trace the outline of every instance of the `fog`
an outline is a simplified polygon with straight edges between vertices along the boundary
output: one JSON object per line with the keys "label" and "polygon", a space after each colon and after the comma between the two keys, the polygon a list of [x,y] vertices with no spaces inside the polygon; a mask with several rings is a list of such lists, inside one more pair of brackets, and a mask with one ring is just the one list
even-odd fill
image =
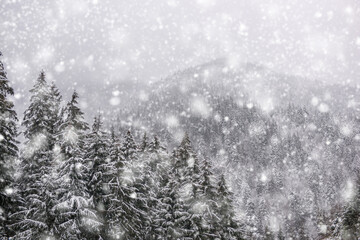
{"label": "fog", "polygon": [[74,0],[42,1],[0,0],[0,100],[0,235],[16,239],[128,239],[189,239],[258,239],[360,239],[360,174],[360,0],[354,0],[143,0]]}
{"label": "fog", "polygon": [[255,0],[208,0],[180,1],[174,0],[158,1],[76,0],[46,1],[23,1],[3,0],[0,9],[0,45],[4,54],[9,76],[17,86],[30,85],[41,69],[45,69],[49,78],[68,86],[76,84],[85,87],[90,84],[100,86],[109,82],[121,83],[125,81],[155,81],[175,71],[221,57],[227,57],[231,65],[237,65],[247,61],[261,64],[280,72],[329,81],[359,81],[360,57],[360,2],[355,0],[296,0],[292,1],[280,0],[265,1]]}

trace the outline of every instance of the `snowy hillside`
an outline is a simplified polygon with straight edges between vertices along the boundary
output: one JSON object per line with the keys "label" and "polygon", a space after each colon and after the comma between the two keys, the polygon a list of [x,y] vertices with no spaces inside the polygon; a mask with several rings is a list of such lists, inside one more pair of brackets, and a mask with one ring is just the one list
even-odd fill
{"label": "snowy hillside", "polygon": [[[251,64],[246,64],[237,69],[232,69],[225,60],[218,60],[213,62],[178,72],[163,80],[153,83],[145,101],[134,102],[136,107],[127,112],[120,113],[120,126],[126,129],[130,125],[136,129],[158,134],[169,143],[171,147],[180,141],[184,133],[188,132],[196,145],[197,150],[202,156],[210,157],[217,171],[224,172],[232,184],[232,189],[236,193],[239,217],[248,222],[255,234],[260,234],[265,225],[277,230],[292,226],[301,230],[300,223],[309,237],[314,238],[320,234],[329,234],[333,211],[347,202],[359,168],[358,147],[360,137],[358,113],[358,87],[346,85],[331,85],[275,73],[267,69]],[[338,92],[342,92],[342,97],[338,97]]]}
{"label": "snowy hillside", "polygon": [[354,0],[121,0],[1,0],[0,9],[0,240],[333,240],[360,240],[360,0]]}

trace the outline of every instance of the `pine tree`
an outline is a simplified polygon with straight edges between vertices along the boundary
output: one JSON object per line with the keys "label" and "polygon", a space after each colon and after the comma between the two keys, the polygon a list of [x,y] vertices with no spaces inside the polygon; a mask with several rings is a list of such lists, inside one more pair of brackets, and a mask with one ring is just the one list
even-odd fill
{"label": "pine tree", "polygon": [[221,224],[220,222],[219,213],[218,193],[217,188],[213,183],[214,175],[211,169],[212,168],[210,163],[206,158],[204,161],[202,174],[200,184],[201,192],[201,196],[199,199],[202,206],[199,206],[203,209],[202,212],[202,217],[201,215],[202,221],[200,227],[203,234],[202,240],[203,239],[216,238],[220,238],[219,228]]}
{"label": "pine tree", "polygon": [[[115,132],[115,130],[113,126],[112,126],[110,130],[110,148],[109,152],[110,156],[110,160],[116,169],[119,169],[120,170],[119,174],[124,168],[124,164],[125,158],[124,160],[124,155],[121,149],[121,144],[119,139]],[[118,173],[117,172],[118,170],[114,172]]]}
{"label": "pine tree", "polygon": [[295,239],[309,239],[305,229],[305,224],[306,222],[304,214],[302,199],[300,195],[298,193],[290,192],[288,199],[289,203],[289,207],[290,215],[292,217],[288,217],[286,221],[286,233],[291,237]]}
{"label": "pine tree", "polygon": [[164,191],[165,191],[163,202],[166,211],[164,214],[164,221],[163,222],[165,239],[191,239],[191,226],[189,208],[187,204],[183,201],[179,195],[179,184],[177,175],[176,171],[173,170],[167,183],[166,183]]}
{"label": "pine tree", "polygon": [[39,144],[39,141],[35,140],[43,140],[43,138],[48,138],[53,131],[53,121],[54,115],[52,111],[54,103],[50,100],[55,98],[51,95],[50,88],[47,83],[45,78],[46,78],[44,70],[42,71],[39,76],[34,86],[30,91],[32,95],[30,101],[30,105],[25,112],[23,121],[22,125],[26,128],[24,132],[24,135],[27,140],[27,144],[31,143],[35,144],[26,147],[32,147],[35,149],[30,149],[35,151],[42,148],[46,149],[48,144]]}
{"label": "pine tree", "polygon": [[189,211],[191,215],[190,217],[191,225],[191,239],[206,239],[210,237],[208,232],[205,226],[208,224],[204,218],[205,213],[207,210],[207,204],[206,197],[204,193],[202,184],[204,183],[202,170],[201,172],[200,168],[201,168],[198,157],[193,155],[193,164],[191,173],[192,180],[191,178],[192,184],[192,194],[191,199],[189,199],[190,208]]}
{"label": "pine tree", "polygon": [[150,239],[166,239],[168,227],[170,227],[168,224],[174,222],[169,219],[170,212],[171,204],[169,202],[169,198],[173,189],[170,189],[168,184],[169,180],[168,176],[162,178],[160,182],[156,194],[155,192],[155,197],[150,208],[151,227],[150,231],[151,235]]}
{"label": "pine tree", "polygon": [[219,182],[218,189],[218,197],[219,195],[218,201],[220,206],[219,208],[219,212],[218,216],[220,217],[221,229],[219,230],[221,237],[221,239],[242,239],[242,235],[240,227],[237,221],[236,221],[233,207],[233,203],[232,194],[228,189],[225,179],[224,175],[222,175]]}
{"label": "pine tree", "polygon": [[[51,125],[51,136],[55,136],[55,139],[53,139],[54,143],[55,145],[56,137],[60,131],[60,127],[62,123],[63,119],[63,114],[65,114],[62,110],[64,109],[62,108],[61,107],[62,97],[59,90],[55,84],[56,83],[52,82],[49,87],[50,101],[52,115],[49,116],[49,120]],[[74,94],[76,94],[75,91]]]}
{"label": "pine tree", "polygon": [[109,155],[110,143],[108,134],[102,131],[102,123],[99,115],[95,118],[91,133],[87,136],[87,140],[85,148],[85,160],[89,167],[89,175],[88,190],[93,199],[93,203],[96,208],[99,218],[103,224],[100,234],[102,238],[106,238],[106,233],[108,226],[106,216],[109,203],[110,189],[110,183],[114,175],[114,166],[113,166]]}
{"label": "pine tree", "polygon": [[174,218],[175,220],[173,209],[174,204],[175,206],[176,197],[173,191],[174,191],[173,187],[174,183],[171,178],[171,173],[168,173],[168,175],[163,177],[160,183],[158,192],[157,197],[157,204],[152,208],[150,213],[152,222],[151,223],[151,234],[150,239],[158,239],[162,240],[165,239],[169,239],[171,234],[176,230],[173,229],[174,223]]}
{"label": "pine tree", "polygon": [[58,112],[52,107],[55,105],[53,101],[54,97],[45,79],[45,73],[41,72],[34,86],[30,91],[32,94],[30,101],[30,105],[25,112],[23,123],[25,128],[24,135],[26,139],[25,148],[25,152],[23,153],[21,166],[22,174],[17,184],[20,192],[23,203],[18,212],[13,217],[18,220],[13,226],[18,230],[16,235],[17,239],[36,239],[53,234],[54,214],[52,210],[54,205],[54,191],[52,171],[54,165],[53,156],[54,138],[54,123],[56,120]]}
{"label": "pine tree", "polygon": [[157,136],[155,135],[153,139],[149,144],[149,148],[148,146],[149,152],[157,152],[161,151],[166,150],[164,146],[162,146]]}
{"label": "pine tree", "polygon": [[[7,227],[8,218],[11,208],[11,196],[7,195],[11,192],[10,185],[13,181],[12,175],[11,173],[14,160],[18,155],[18,150],[16,138],[17,136],[17,129],[16,122],[18,121],[16,113],[14,109],[14,104],[7,97],[14,95],[13,88],[9,84],[3,63],[0,60],[0,236],[9,236],[9,231]],[[3,55],[0,51],[0,57]]]}
{"label": "pine tree", "polygon": [[254,238],[258,237],[257,234],[258,236],[257,228],[259,224],[259,220],[256,214],[256,208],[254,202],[250,200],[248,200],[246,204],[246,222],[247,230],[246,235],[250,238]]}
{"label": "pine tree", "polygon": [[142,152],[146,151],[149,146],[146,132],[145,132],[143,136],[143,137],[140,147],[140,151]]}
{"label": "pine tree", "polygon": [[352,199],[346,208],[343,215],[343,231],[342,236],[346,239],[356,239],[360,238],[360,177],[358,177],[356,183],[356,191]]}
{"label": "pine tree", "polygon": [[[151,237],[148,239],[191,239],[191,235],[193,231],[191,231],[192,224],[190,220],[190,207],[189,200],[191,199],[192,193],[191,177],[190,170],[193,165],[189,166],[186,158],[190,155],[185,153],[185,151],[191,151],[190,141],[187,135],[186,135],[181,145],[173,153],[171,157],[166,154],[157,137],[155,136],[153,141],[149,145],[150,158],[154,159],[156,161],[151,161],[152,172],[157,172],[154,176],[154,181],[157,186],[155,189],[156,193],[153,194],[156,204],[153,204],[150,210],[151,220]],[[185,182],[184,172],[187,172],[187,179]],[[179,150],[181,148],[180,152],[184,154],[180,155]],[[180,160],[180,156],[185,158]],[[151,188],[155,188],[153,184]]]}
{"label": "pine tree", "polygon": [[87,190],[86,166],[83,157],[84,138],[85,132],[88,128],[87,123],[84,121],[82,112],[77,105],[78,94],[74,92],[71,100],[67,105],[64,112],[65,116],[64,122],[60,126],[60,151],[57,156],[59,164],[57,171],[57,178],[55,182],[57,189],[57,202],[54,207],[54,211],[56,215],[55,220],[55,234],[58,239],[87,239],[89,226],[98,228],[99,224],[96,220],[96,214],[93,210],[93,202]]}
{"label": "pine tree", "polygon": [[[139,210],[139,213],[137,221],[141,222],[141,227],[138,231],[140,235],[139,238],[147,238],[151,233],[151,208],[155,206],[156,200],[156,195],[155,191],[156,185],[157,180],[155,176],[156,174],[156,168],[154,162],[157,159],[152,159],[149,154],[150,154],[147,141],[146,135],[144,135],[140,150],[132,155],[129,159],[128,163],[131,163],[132,167],[133,178],[133,182],[131,185],[136,196],[134,199],[135,208]],[[133,139],[129,131],[125,140],[124,147],[127,146],[131,148],[135,148],[134,143],[132,145]],[[152,149],[156,151],[158,150]]]}
{"label": "pine tree", "polygon": [[115,175],[110,184],[109,203],[107,213],[107,220],[108,226],[107,235],[109,239],[124,239],[128,240],[133,239],[142,239],[142,222],[141,220],[144,213],[139,209],[137,200],[138,192],[135,186],[135,182],[138,181],[138,172],[136,168],[138,163],[138,149],[130,131],[128,131],[125,136],[123,144],[121,145],[113,133],[113,139],[110,150],[110,160],[115,166]]}
{"label": "pine tree", "polygon": [[141,177],[140,178],[140,184],[138,184],[137,189],[139,191],[138,198],[140,205],[140,209],[147,215],[143,217],[142,221],[147,223],[147,230],[143,233],[150,239],[161,239],[161,237],[165,237],[163,226],[166,217],[163,215],[165,206],[163,203],[164,193],[163,191],[166,186],[165,180],[168,176],[170,168],[170,158],[165,149],[161,144],[158,138],[155,136],[146,151],[142,152],[139,157],[140,162],[143,164]]}
{"label": "pine tree", "polygon": [[278,240],[285,240],[285,238],[284,233],[283,233],[281,228],[280,228],[277,235]]}
{"label": "pine tree", "polygon": [[274,234],[272,232],[269,228],[269,227],[266,226],[265,228],[264,235],[265,233],[264,240],[275,240]]}
{"label": "pine tree", "polygon": [[121,176],[123,172],[125,164],[124,154],[121,149],[121,144],[113,126],[111,128],[110,135],[111,139],[109,152],[110,164],[115,167],[113,172],[114,176],[111,181],[109,187],[110,187],[109,202],[107,212],[105,217],[107,221],[108,225],[106,231],[106,233],[109,239],[115,239],[123,237],[124,229],[119,222],[121,222],[119,218],[120,214],[119,215],[119,210],[124,202],[124,197],[118,197],[125,195],[126,189],[123,189],[120,183]]}
{"label": "pine tree", "polygon": [[71,101],[69,102],[64,110],[64,115],[65,119],[64,120],[61,124],[60,126],[60,130],[64,133],[64,129],[68,129],[73,130],[81,135],[84,134],[85,131],[89,129],[88,125],[84,120],[83,114],[84,116],[84,114],[78,106],[78,100],[79,96],[77,92],[75,90],[72,95]]}
{"label": "pine tree", "polygon": [[150,170],[153,172],[157,172],[159,174],[154,174],[154,176],[158,176],[157,182],[159,182],[161,177],[164,175],[166,175],[171,163],[170,162],[170,157],[166,150],[166,149],[159,140],[159,138],[155,135],[149,145],[147,152],[149,159],[148,161],[150,166]]}
{"label": "pine tree", "polygon": [[175,177],[175,169],[171,165],[167,164],[170,160],[170,156],[167,154],[158,154],[161,156],[161,160],[162,164],[158,167],[165,167],[162,169],[158,169],[158,184],[155,195],[156,197],[156,203],[150,208],[151,222],[151,234],[149,239],[159,239],[163,240],[168,239],[181,239],[183,236],[183,230],[176,227],[176,222],[184,208],[181,201],[179,201],[178,196],[178,183]]}
{"label": "pine tree", "polygon": [[124,157],[128,160],[131,161],[136,160],[138,148],[132,135],[130,131],[131,130],[128,130],[124,138],[124,140],[122,148],[122,152],[124,153]]}
{"label": "pine tree", "polygon": [[[194,194],[198,191],[198,181],[194,184],[193,180],[194,166],[196,170],[198,167],[198,160],[192,148],[190,139],[187,133],[186,133],[180,145],[176,150],[173,157],[174,167],[174,176],[176,196],[176,201],[173,208],[175,213],[174,226],[178,235],[184,238],[192,238],[197,234],[198,216],[191,219],[192,215],[191,210],[193,203],[194,198]],[[200,175],[198,172],[196,178]]]}
{"label": "pine tree", "polygon": [[152,208],[156,207],[157,200],[156,197],[156,193],[157,183],[158,179],[156,178],[157,172],[157,167],[155,161],[157,161],[156,156],[155,159],[149,149],[146,136],[144,133],[143,141],[141,145],[142,146],[138,155],[138,163],[136,164],[136,168],[138,172],[136,179],[133,185],[137,193],[135,201],[136,206],[141,212],[140,216],[140,220],[142,223],[141,233],[143,237],[151,238],[152,234],[151,214]]}
{"label": "pine tree", "polygon": [[[180,183],[184,186],[189,187],[192,183],[192,176],[195,160],[197,157],[194,152],[192,148],[190,139],[187,133],[185,133],[185,134],[182,141],[180,145],[177,149],[175,153],[174,159],[175,161],[174,166],[176,170],[176,175],[179,179]],[[191,198],[191,195],[187,196]]]}

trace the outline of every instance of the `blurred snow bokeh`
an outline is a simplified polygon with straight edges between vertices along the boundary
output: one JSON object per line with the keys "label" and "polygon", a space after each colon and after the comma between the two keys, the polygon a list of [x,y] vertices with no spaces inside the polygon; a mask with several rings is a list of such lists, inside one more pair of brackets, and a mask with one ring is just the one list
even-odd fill
{"label": "blurred snow bokeh", "polygon": [[[181,1],[177,0],[159,1],[126,1],[70,0],[49,1],[39,0],[23,1],[3,0],[0,9],[0,45],[4,54],[10,79],[16,83],[16,87],[30,86],[41,69],[45,69],[61,88],[81,87],[85,90],[102,89],[107,84],[117,83],[119,89],[128,87],[128,82],[141,82],[146,84],[177,70],[220,57],[226,57],[230,68],[238,67],[240,63],[255,62],[280,72],[334,82],[358,81],[360,69],[360,4],[357,0],[338,1],[334,0],[300,0],[290,1],[277,0],[271,1],[255,0],[225,1],[213,0]],[[264,96],[259,105],[266,111],[270,111],[274,108],[271,96]],[[119,106],[119,101],[115,96],[108,101],[113,106]],[[319,103],[319,111],[325,112],[329,110],[329,106]],[[140,99],[146,101],[148,95],[144,92],[139,95]],[[198,101],[194,105],[202,103]]]}

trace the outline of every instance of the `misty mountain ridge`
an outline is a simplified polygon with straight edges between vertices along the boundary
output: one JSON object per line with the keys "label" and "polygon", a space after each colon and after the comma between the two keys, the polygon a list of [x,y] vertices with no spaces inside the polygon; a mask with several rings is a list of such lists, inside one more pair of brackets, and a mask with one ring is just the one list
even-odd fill
{"label": "misty mountain ridge", "polygon": [[[176,121],[171,123],[174,117],[193,116],[206,119],[219,117],[214,111],[214,101],[232,100],[240,108],[246,107],[250,109],[255,107],[264,114],[276,114],[278,109],[285,108],[290,104],[300,107],[306,107],[307,111],[317,111],[323,113],[331,112],[341,118],[351,115],[355,116],[360,109],[359,100],[355,97],[359,95],[360,86],[352,86],[348,84],[329,84],[325,82],[277,73],[261,65],[250,63],[232,66],[228,59],[222,58],[176,72],[167,77],[152,83],[145,87],[141,85],[134,85],[125,97],[126,106],[122,105],[121,96],[118,105],[113,106],[119,109],[123,121],[136,119],[135,124],[144,129],[151,129],[151,123],[145,123],[143,118],[159,119],[166,124],[166,117],[170,125],[178,125]],[[221,117],[232,116],[231,111]],[[132,114],[139,112],[138,117]],[[130,111],[130,115],[125,114]]]}
{"label": "misty mountain ridge", "polygon": [[[333,226],[341,227],[341,208],[348,205],[354,195],[354,187],[360,167],[359,143],[360,133],[356,97],[358,88],[312,81],[275,73],[267,68],[254,64],[245,64],[237,68],[230,67],[227,61],[221,59],[177,72],[166,78],[145,86],[137,83],[120,90],[107,84],[93,95],[85,95],[86,108],[75,91],[71,101],[66,106],[61,104],[62,95],[55,85],[46,83],[46,74],[42,71],[32,90],[31,105],[25,113],[23,124],[25,141],[21,152],[25,158],[42,147],[46,138],[43,132],[52,136],[53,144],[42,156],[47,159],[46,154],[56,153],[59,148],[55,143],[61,135],[66,144],[78,144],[71,123],[85,133],[85,143],[89,143],[87,152],[94,149],[95,159],[103,161],[105,168],[107,150],[96,151],[91,145],[105,143],[106,136],[112,136],[119,145],[120,135],[124,140],[124,154],[136,153],[138,148],[146,151],[147,141],[143,133],[159,136],[150,143],[172,160],[171,152],[182,156],[182,148],[186,149],[183,161],[174,162],[188,169],[194,159],[207,164],[217,176],[224,176],[234,196],[235,218],[243,224],[243,234],[249,239],[265,239],[269,232],[282,235],[282,231],[291,238],[314,239],[338,234]],[[78,122],[82,107],[96,116],[90,132],[85,121]],[[48,130],[42,130],[43,122],[49,123]],[[31,172],[33,161],[24,165]],[[335,92],[343,92],[345,97],[336,97]],[[101,104],[101,99],[108,97],[108,104]],[[101,131],[102,121],[108,127]],[[89,169],[93,160],[89,157]],[[61,134],[55,132],[59,129],[63,129]],[[29,136],[29,129],[35,133]],[[82,150],[74,145],[76,151]],[[98,174],[108,173],[101,170]],[[131,153],[126,153],[131,146]]]}
{"label": "misty mountain ridge", "polygon": [[[132,128],[139,139],[143,132],[159,135],[169,145],[170,149],[178,144],[187,131],[190,135],[200,156],[211,159],[216,170],[226,174],[237,197],[238,217],[252,224],[253,220],[248,219],[251,210],[260,225],[275,224],[274,229],[284,226],[288,220],[285,216],[295,214],[291,208],[292,200],[302,202],[309,217],[305,217],[304,227],[313,238],[318,234],[316,224],[315,218],[320,218],[323,223],[330,224],[334,217],[331,213],[348,200],[349,185],[356,177],[356,172],[359,168],[358,143],[360,139],[358,94],[360,87],[343,84],[332,84],[276,73],[264,67],[254,64],[245,64],[238,68],[230,68],[226,60],[221,59],[177,72],[149,86],[147,99],[133,102],[135,107],[121,110],[118,118],[119,128],[123,130]],[[265,205],[272,214],[259,217]]]}

